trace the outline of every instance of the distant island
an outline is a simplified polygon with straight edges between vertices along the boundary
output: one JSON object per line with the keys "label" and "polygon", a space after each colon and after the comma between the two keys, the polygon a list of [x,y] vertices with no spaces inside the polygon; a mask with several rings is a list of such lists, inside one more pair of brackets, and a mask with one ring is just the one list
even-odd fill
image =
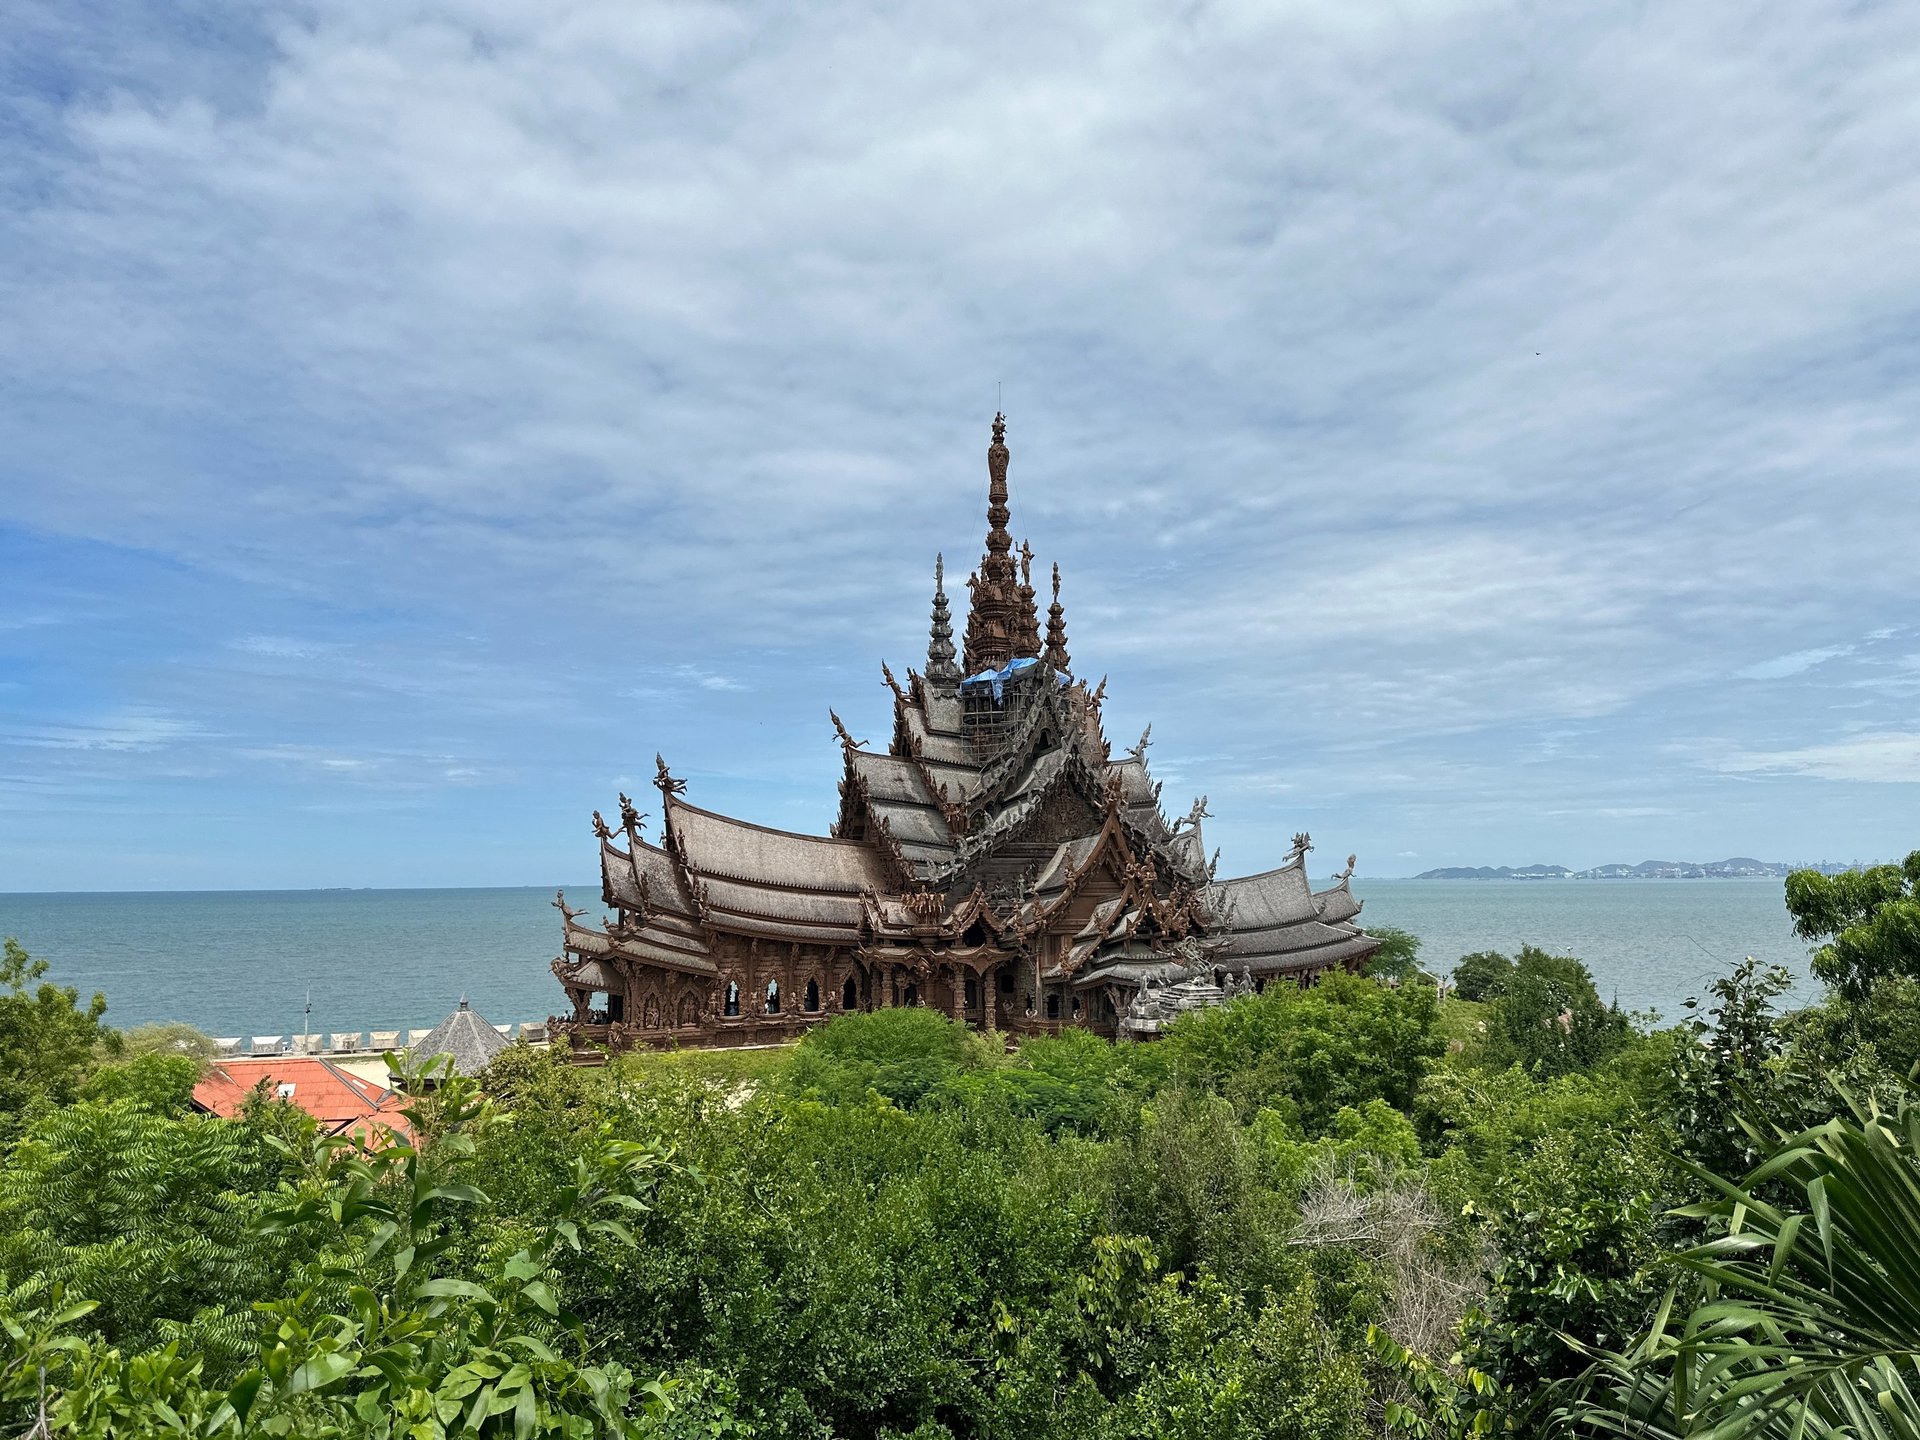
{"label": "distant island", "polygon": [[1635,864],[1613,863],[1576,871],[1560,865],[1441,867],[1423,872],[1411,878],[1422,880],[1551,880],[1754,878],[1783,878],[1796,869],[1813,869],[1827,874],[1842,873],[1856,866],[1832,862],[1793,864],[1738,857],[1715,862],[1694,862],[1650,860]]}

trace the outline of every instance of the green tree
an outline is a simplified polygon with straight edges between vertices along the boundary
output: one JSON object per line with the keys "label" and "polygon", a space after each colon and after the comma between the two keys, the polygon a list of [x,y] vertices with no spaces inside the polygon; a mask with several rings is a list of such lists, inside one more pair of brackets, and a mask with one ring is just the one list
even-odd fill
{"label": "green tree", "polygon": [[[216,1376],[196,1331],[177,1331],[155,1346],[98,1318],[105,1310],[44,1275],[0,1299],[0,1426],[38,1422],[46,1433],[92,1437],[175,1434],[207,1437],[257,1435],[396,1440],[400,1437],[638,1437],[643,1415],[665,1403],[659,1383],[640,1384],[621,1363],[590,1355],[588,1338],[563,1303],[553,1266],[556,1255],[594,1244],[632,1244],[626,1220],[645,1209],[644,1195],[673,1162],[660,1147],[605,1139],[558,1172],[550,1220],[500,1231],[484,1264],[460,1273],[452,1263],[461,1233],[486,1220],[488,1197],[456,1174],[471,1160],[470,1133],[489,1118],[471,1083],[450,1075],[408,1117],[416,1134],[436,1137],[426,1148],[397,1141],[370,1151],[338,1138],[320,1138],[300,1160],[304,1176],[249,1229],[298,1258],[292,1279],[256,1304],[260,1316],[224,1377]],[[93,1123],[159,1126],[214,1135],[227,1121],[168,1122],[108,1108]],[[186,1217],[158,1223],[102,1210],[90,1222],[101,1234],[169,1230]],[[135,1176],[130,1184],[101,1186],[128,1198],[157,1178]],[[121,1135],[122,1149],[151,1149],[136,1130]]]}
{"label": "green tree", "polygon": [[149,1022],[121,1032],[121,1052],[129,1058],[150,1054],[188,1057],[204,1064],[217,1058],[218,1046],[214,1039],[194,1026],[179,1022]]}
{"label": "green tree", "polygon": [[1488,1058],[1495,1064],[1518,1064],[1536,1076],[1548,1077],[1598,1065],[1620,1050],[1630,1030],[1624,1015],[1601,1002],[1587,966],[1574,957],[1556,956],[1530,945],[1523,948],[1502,990],[1489,1004]]}
{"label": "green tree", "polygon": [[1920,980],[1920,851],[1914,851],[1899,865],[1882,865],[1832,876],[1809,870],[1794,871],[1786,881],[1786,903],[1797,935],[1810,943],[1822,942],[1811,959],[1814,974],[1852,1004],[1866,1001],[1876,981],[1886,976]]}
{"label": "green tree", "polygon": [[101,1023],[107,1007],[105,996],[96,993],[87,1007],[80,1007],[77,991],[44,980],[49,964],[34,958],[11,936],[0,947],[0,1090],[0,1134],[18,1126],[20,1116],[36,1103],[67,1104],[76,1096],[97,1047],[113,1045],[113,1033]]}
{"label": "green tree", "polygon": [[1452,971],[1456,994],[1460,999],[1477,1002],[1490,1000],[1502,992],[1513,971],[1513,962],[1506,956],[1497,952],[1483,951],[1463,955]]}
{"label": "green tree", "polygon": [[1748,1107],[1756,1103],[1756,1092],[1771,1091],[1777,1079],[1773,1064],[1785,1050],[1774,1002],[1791,988],[1792,976],[1783,966],[1763,967],[1750,956],[1731,973],[1714,981],[1708,990],[1712,1002],[1703,1016],[1701,999],[1688,999],[1689,1019],[1680,1027],[1684,1042],[1673,1051],[1673,1121],[1689,1159],[1721,1173],[1738,1173],[1756,1158],[1751,1135],[1732,1102],[1744,1099]]}
{"label": "green tree", "polygon": [[1246,1117],[1275,1102],[1293,1109],[1310,1136],[1325,1133],[1337,1111],[1378,1098],[1404,1111],[1411,1105],[1414,1088],[1444,1045],[1437,1028],[1437,1003],[1432,986],[1384,987],[1362,976],[1335,973],[1310,986],[1273,982],[1262,993],[1180,1016],[1159,1043],[1173,1072],[1227,1095]]}
{"label": "green tree", "polygon": [[841,1016],[805,1035],[786,1076],[793,1092],[836,1101],[859,1101],[870,1088],[906,1109],[917,1105],[965,1073],[992,1063],[992,1052],[961,1025],[933,1010],[921,1007],[905,1007]]}
{"label": "green tree", "polygon": [[1366,973],[1374,978],[1397,982],[1408,980],[1417,973],[1420,938],[1407,931],[1389,925],[1370,929],[1369,933],[1382,943],[1368,960]]}
{"label": "green tree", "polygon": [[1491,1199],[1475,1205],[1497,1253],[1487,1311],[1469,1323],[1464,1354],[1469,1365],[1492,1378],[1520,1410],[1530,1408],[1545,1383],[1577,1374],[1587,1362],[1566,1340],[1617,1347],[1644,1325],[1659,1294],[1643,1271],[1666,1252],[1662,1216],[1671,1198],[1671,1152],[1661,1135],[1651,1130],[1582,1129],[1551,1134],[1527,1150],[1524,1162],[1497,1181]]}

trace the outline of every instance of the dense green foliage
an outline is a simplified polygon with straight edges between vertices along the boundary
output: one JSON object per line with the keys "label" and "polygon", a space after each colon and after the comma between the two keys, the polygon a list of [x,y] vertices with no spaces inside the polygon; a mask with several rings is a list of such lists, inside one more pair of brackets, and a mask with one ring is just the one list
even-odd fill
{"label": "dense green foliage", "polygon": [[1787,881],[1787,901],[1797,934],[1810,942],[1823,942],[1813,955],[1813,972],[1849,1002],[1858,1003],[1868,998],[1876,984],[1887,979],[1920,980],[1920,851],[1915,851],[1899,866],[1887,865],[1831,876],[1812,871],[1796,871]]}
{"label": "dense green foliage", "polygon": [[[1542,1433],[1556,1425],[1700,1434],[1746,1401],[1724,1389],[1773,1372],[1765,1347],[1725,1360],[1730,1338],[1777,1337],[1829,1379],[1778,1400],[1846,1408],[1871,1366],[1846,1358],[1912,1335],[1899,1304],[1882,1303],[1880,1331],[1826,1311],[1802,1324],[1786,1301],[1865,1292],[1886,1233],[1871,1214],[1920,1215],[1903,1061],[1920,1047],[1890,912],[1911,890],[1826,890],[1795,877],[1796,919],[1831,946],[1864,925],[1862,982],[1783,1020],[1784,977],[1749,963],[1722,979],[1679,1026],[1648,1034],[1603,1001],[1581,962],[1537,949],[1462,957],[1453,999],[1406,969],[1266,990],[1180,1019],[1157,1044],[1120,1047],[1079,1032],[1008,1047],[922,1008],[840,1018],[787,1051],[629,1056],[594,1072],[516,1045],[482,1079],[426,1092],[411,1111],[418,1143],[365,1151],[315,1137],[299,1113],[261,1097],[232,1122],[191,1113],[188,1098],[203,1057],[191,1033],[111,1034],[92,1010],[9,951],[15,1000],[44,1006],[67,1044],[57,1065],[23,1057],[0,1191],[0,1434],[47,1416],[56,1434],[140,1434],[1013,1437],[1054,1440]],[[1749,1296],[1742,1309],[1688,1314],[1709,1284]],[[1879,1189],[1837,1190],[1870,1159]],[[1847,1120],[1835,1076],[1861,1096],[1862,1115]],[[1855,1248],[1827,1255],[1823,1225]]]}
{"label": "dense green foliage", "polygon": [[76,991],[46,982],[47,963],[32,958],[13,937],[0,941],[0,1090],[0,1138],[13,1133],[25,1117],[45,1106],[66,1104],[74,1098],[95,1048],[111,1041],[111,1034],[102,1023],[107,1001],[96,994],[88,1006],[80,1008]]}
{"label": "dense green foliage", "polygon": [[[1737,1434],[1750,1437],[1847,1436],[1862,1440],[1912,1440],[1920,1430],[1920,1121],[1920,1105],[1904,1098],[1891,1114],[1851,1102],[1846,1111],[1801,1134],[1774,1138],[1765,1161],[1741,1182],[1715,1181],[1719,1195],[1687,1212],[1708,1223],[1709,1238],[1674,1257],[1675,1279],[1646,1334],[1608,1354],[1570,1393],[1564,1420],[1600,1435],[1664,1436]],[[1701,1299],[1688,1313],[1679,1307],[1691,1295]]]}

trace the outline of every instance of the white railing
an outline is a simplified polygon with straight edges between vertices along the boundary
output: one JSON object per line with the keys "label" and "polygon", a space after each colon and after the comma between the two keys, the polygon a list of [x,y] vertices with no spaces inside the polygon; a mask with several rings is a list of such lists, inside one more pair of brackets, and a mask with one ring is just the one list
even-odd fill
{"label": "white railing", "polygon": [[[214,1043],[221,1058],[268,1057],[298,1055],[341,1057],[371,1056],[420,1044],[431,1032],[431,1026],[366,1031],[214,1037]],[[506,1040],[521,1039],[531,1044],[545,1044],[548,1040],[548,1023],[540,1021],[493,1026]]]}

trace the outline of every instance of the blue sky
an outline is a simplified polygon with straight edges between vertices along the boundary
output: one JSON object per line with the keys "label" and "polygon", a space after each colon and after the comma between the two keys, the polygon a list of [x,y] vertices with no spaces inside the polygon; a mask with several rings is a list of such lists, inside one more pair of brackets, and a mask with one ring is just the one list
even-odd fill
{"label": "blue sky", "polygon": [[1110,677],[1109,730],[1125,745],[1150,718],[1170,801],[1206,791],[1230,871],[1275,863],[1298,828],[1374,876],[1455,863],[1890,856],[1920,844],[1920,13],[1910,6],[1272,4],[1127,7],[340,3],[314,8],[12,3],[0,51],[0,889],[554,883],[591,872],[590,810],[645,785],[660,749],[701,804],[815,831],[835,812],[831,704],[857,734],[886,738],[879,662],[920,663],[934,551],[965,573],[982,546],[987,432],[998,386],[1010,419],[1014,529],[1061,568],[1077,668]]}

